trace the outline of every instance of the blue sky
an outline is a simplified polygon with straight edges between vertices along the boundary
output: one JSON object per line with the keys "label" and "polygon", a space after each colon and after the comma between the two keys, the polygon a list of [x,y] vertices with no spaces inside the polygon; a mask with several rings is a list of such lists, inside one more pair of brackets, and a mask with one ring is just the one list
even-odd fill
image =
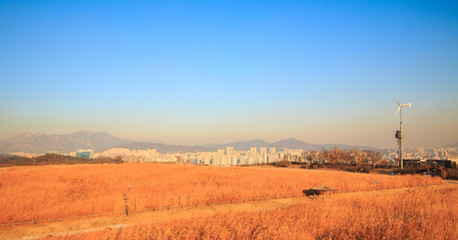
{"label": "blue sky", "polygon": [[26,132],[67,133],[80,130],[107,131],[117,136],[138,140],[149,140],[180,144],[198,144],[259,138],[272,141],[293,137],[312,143],[339,143],[395,147],[394,133],[400,120],[394,114],[397,108],[394,96],[403,103],[412,102],[413,108],[404,111],[406,146],[438,146],[458,141],[458,2],[452,1],[182,1],[0,1],[0,139]]}

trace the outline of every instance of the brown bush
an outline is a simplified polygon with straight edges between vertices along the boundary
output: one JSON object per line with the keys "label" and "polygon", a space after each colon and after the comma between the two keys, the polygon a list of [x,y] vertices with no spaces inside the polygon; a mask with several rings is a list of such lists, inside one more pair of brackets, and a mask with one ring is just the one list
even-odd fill
{"label": "brown bush", "polygon": [[287,160],[283,160],[281,161],[276,162],[275,161],[274,166],[279,167],[287,167],[291,166],[291,162]]}

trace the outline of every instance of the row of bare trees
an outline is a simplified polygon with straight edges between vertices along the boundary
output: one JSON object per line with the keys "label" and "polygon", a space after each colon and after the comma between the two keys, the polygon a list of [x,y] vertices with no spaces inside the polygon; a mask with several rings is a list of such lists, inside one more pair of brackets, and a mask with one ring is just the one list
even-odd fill
{"label": "row of bare trees", "polygon": [[307,151],[303,152],[301,156],[295,156],[293,161],[305,163],[321,163],[346,164],[386,164],[382,157],[381,152],[366,150],[362,151],[359,149],[353,149],[345,151],[334,145],[334,148],[330,150],[324,148],[320,151]]}

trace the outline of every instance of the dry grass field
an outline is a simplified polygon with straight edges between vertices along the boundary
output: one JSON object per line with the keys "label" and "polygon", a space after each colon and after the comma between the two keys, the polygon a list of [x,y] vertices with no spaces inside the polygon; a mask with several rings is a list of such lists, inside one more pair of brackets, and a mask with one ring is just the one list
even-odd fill
{"label": "dry grass field", "polygon": [[362,174],[295,169],[263,168],[222,168],[180,165],[165,165],[140,163],[117,165],[71,165],[28,167],[13,167],[0,169],[0,187],[2,194],[0,198],[0,223],[5,223],[47,219],[123,211],[125,207],[123,197],[128,185],[133,187],[130,191],[130,209],[135,210],[172,205],[177,205],[252,198],[289,195],[299,195],[303,189],[317,186],[326,185],[339,189],[343,192],[374,190],[375,186],[364,178],[378,179],[380,189],[427,185],[443,183],[441,179],[410,175],[406,176],[397,176]]}
{"label": "dry grass field", "polygon": [[[407,190],[391,190],[375,192],[365,192],[344,194],[322,200],[308,201],[284,208],[270,209],[258,211],[232,212],[217,214],[210,217],[195,217],[190,219],[166,221],[161,223],[141,225],[119,229],[106,228],[105,230],[91,233],[64,236],[57,239],[226,239],[455,239],[458,234],[458,188],[454,186],[440,186],[425,188],[414,188]],[[48,236],[50,240],[58,237]]]}

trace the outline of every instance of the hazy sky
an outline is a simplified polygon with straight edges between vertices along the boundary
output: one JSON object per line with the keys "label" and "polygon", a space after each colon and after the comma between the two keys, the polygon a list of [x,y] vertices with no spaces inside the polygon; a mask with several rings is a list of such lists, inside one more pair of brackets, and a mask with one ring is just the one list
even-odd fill
{"label": "hazy sky", "polygon": [[393,134],[399,125],[399,117],[394,116],[397,109],[395,96],[403,103],[412,102],[413,107],[404,111],[406,146],[438,146],[458,141],[458,1],[452,1],[159,1],[3,1],[0,5],[0,139],[26,132],[67,133],[82,130],[107,131],[116,136],[137,140],[151,140],[177,144],[223,143],[257,138],[272,141],[293,137],[312,143],[340,143],[392,147],[397,145]]}

